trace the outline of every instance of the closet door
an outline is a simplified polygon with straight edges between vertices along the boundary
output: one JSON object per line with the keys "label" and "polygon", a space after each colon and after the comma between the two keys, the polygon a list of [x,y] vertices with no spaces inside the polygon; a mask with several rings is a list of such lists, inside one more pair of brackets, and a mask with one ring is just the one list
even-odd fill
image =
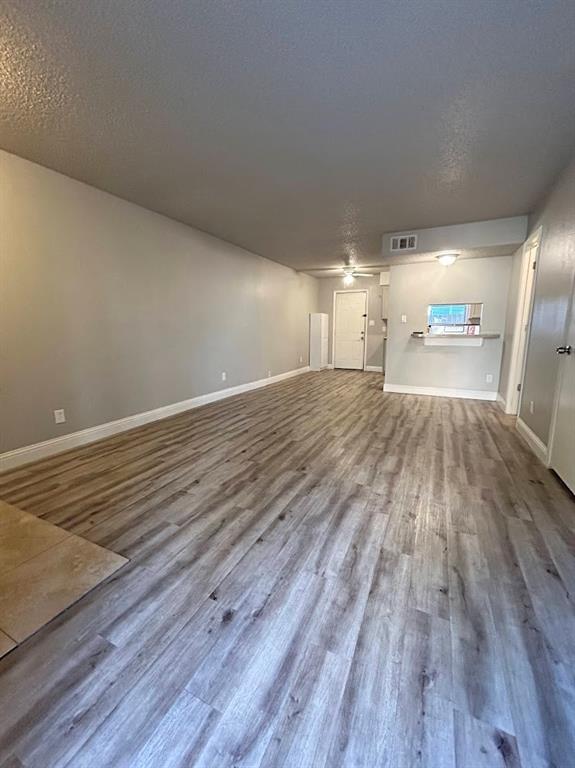
{"label": "closet door", "polygon": [[558,391],[554,421],[554,426],[551,439],[551,466],[574,494],[575,492],[575,285],[574,285],[571,298],[571,304],[565,336],[562,344],[555,349],[561,359],[559,375]]}

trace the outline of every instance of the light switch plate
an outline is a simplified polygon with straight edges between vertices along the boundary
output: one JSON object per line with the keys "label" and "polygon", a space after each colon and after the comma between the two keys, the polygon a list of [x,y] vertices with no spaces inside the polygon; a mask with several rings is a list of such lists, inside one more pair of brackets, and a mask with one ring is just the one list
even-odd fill
{"label": "light switch plate", "polygon": [[369,326],[374,326],[375,324],[375,320],[369,320]]}
{"label": "light switch plate", "polygon": [[406,314],[402,314],[401,317],[401,323],[405,324],[406,322],[407,324],[407,316]]}

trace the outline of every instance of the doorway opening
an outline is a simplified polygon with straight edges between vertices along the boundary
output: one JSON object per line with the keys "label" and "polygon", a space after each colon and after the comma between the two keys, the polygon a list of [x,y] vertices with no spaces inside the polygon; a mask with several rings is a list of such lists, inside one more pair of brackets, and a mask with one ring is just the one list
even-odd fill
{"label": "doorway opening", "polygon": [[523,382],[531,321],[535,282],[541,237],[541,227],[524,244],[523,249],[518,300],[515,320],[508,387],[505,396],[505,412],[514,415],[519,413],[521,401],[521,393]]}
{"label": "doorway opening", "polygon": [[360,290],[350,290],[334,291],[332,357],[334,368],[341,368],[359,370],[364,370],[366,365],[366,333],[368,322],[368,290]]}

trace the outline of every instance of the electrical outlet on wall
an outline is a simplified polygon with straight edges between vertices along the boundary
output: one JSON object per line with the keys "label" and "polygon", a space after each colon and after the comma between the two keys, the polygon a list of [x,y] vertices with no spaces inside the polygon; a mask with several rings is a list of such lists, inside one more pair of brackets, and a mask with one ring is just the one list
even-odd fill
{"label": "electrical outlet on wall", "polygon": [[403,324],[407,323],[407,316],[406,314],[402,314],[401,317],[401,323]]}
{"label": "electrical outlet on wall", "polygon": [[300,355],[299,358],[299,362],[300,364],[303,363],[303,356]]}
{"label": "electrical outlet on wall", "polygon": [[271,370],[268,370],[268,377],[271,377],[272,374]]}
{"label": "electrical outlet on wall", "polygon": [[227,379],[227,373],[226,371],[222,371],[221,375],[221,379],[222,381],[226,381]]}
{"label": "electrical outlet on wall", "polygon": [[56,424],[61,424],[66,422],[65,410],[63,409],[56,409],[58,410],[54,410],[54,420]]}
{"label": "electrical outlet on wall", "polygon": [[493,375],[491,374],[486,374],[486,383],[492,383],[493,381]]}
{"label": "electrical outlet on wall", "polygon": [[369,321],[369,326],[374,326],[375,324],[375,320],[371,319]]}
{"label": "electrical outlet on wall", "polygon": [[534,401],[530,401],[529,404],[529,410],[532,415],[534,412]]}

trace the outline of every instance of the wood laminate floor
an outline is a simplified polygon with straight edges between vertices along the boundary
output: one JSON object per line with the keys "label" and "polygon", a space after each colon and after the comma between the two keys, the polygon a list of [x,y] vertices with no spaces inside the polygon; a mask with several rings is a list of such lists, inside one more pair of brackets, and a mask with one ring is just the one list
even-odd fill
{"label": "wood laminate floor", "polygon": [[225,400],[0,477],[0,498],[130,558],[129,564],[0,661],[0,767],[303,768],[573,768],[575,759],[575,503],[557,480],[535,460],[495,404],[382,393],[378,374],[327,372],[303,375],[256,392]]}

